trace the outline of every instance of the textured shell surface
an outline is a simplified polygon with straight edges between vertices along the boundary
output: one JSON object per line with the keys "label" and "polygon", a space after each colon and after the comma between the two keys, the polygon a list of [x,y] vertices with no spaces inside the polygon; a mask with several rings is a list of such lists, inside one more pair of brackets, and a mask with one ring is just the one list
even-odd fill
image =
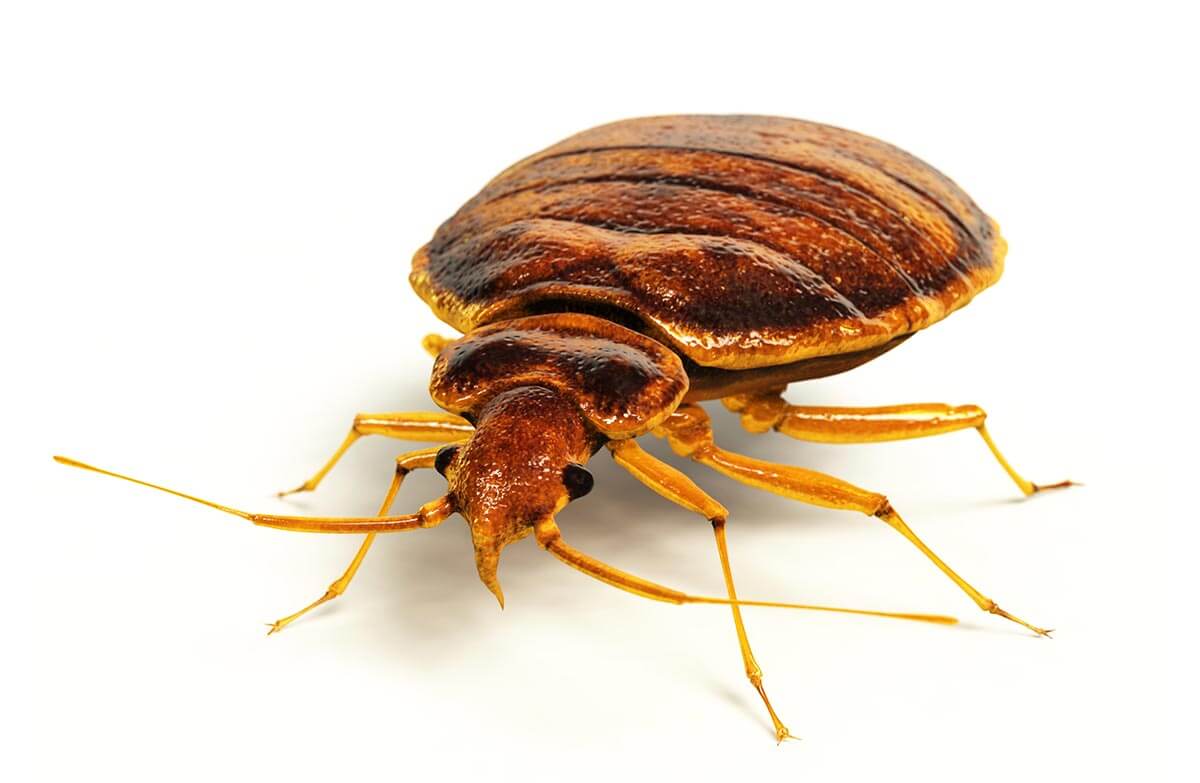
{"label": "textured shell surface", "polygon": [[411,284],[442,320],[464,332],[501,320],[535,313],[573,310],[613,315],[671,347],[698,365],[729,370],[759,368],[874,349],[928,326],[962,306],[1001,275],[1005,245],[995,225],[956,184],[917,158],[874,138],[816,123],[775,117],[695,115],[632,119],[587,130],[522,160],[496,177],[444,224],[414,257]]}

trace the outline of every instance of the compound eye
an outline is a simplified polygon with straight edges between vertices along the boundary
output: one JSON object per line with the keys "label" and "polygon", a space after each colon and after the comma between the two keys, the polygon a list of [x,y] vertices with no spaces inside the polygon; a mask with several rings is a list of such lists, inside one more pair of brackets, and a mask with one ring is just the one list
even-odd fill
{"label": "compound eye", "polygon": [[446,470],[450,463],[454,458],[459,448],[459,444],[450,444],[440,448],[436,455],[434,465],[435,470],[445,478]]}
{"label": "compound eye", "polygon": [[570,463],[563,469],[563,481],[569,496],[573,500],[585,496],[593,489],[594,479],[591,473],[579,464]]}

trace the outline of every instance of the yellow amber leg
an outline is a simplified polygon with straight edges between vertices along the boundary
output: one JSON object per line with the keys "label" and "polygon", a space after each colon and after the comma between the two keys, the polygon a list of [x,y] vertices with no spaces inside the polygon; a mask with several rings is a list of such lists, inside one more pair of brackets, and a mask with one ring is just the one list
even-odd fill
{"label": "yellow amber leg", "polygon": [[534,528],[538,544],[568,565],[600,581],[622,590],[641,597],[672,604],[712,604],[797,609],[909,620],[937,624],[952,625],[958,622],[956,618],[944,615],[889,612],[758,600],[719,598],[686,594],[620,570],[571,547],[564,542],[553,517],[535,521]]}
{"label": "yellow amber leg", "polygon": [[[806,609],[899,618],[946,624],[958,622],[953,618],[933,615],[901,614],[816,606],[689,595],[617,569],[566,544],[553,518],[545,518],[535,522],[534,529],[538,545],[566,564],[595,579],[630,593],[653,600],[676,604],[721,604],[735,607],[748,606]],[[791,736],[771,707],[759,679],[755,686],[767,707],[775,727],[778,742]],[[747,670],[758,670],[739,622],[739,640],[748,659]],[[727,565],[727,557],[723,557],[728,585],[732,582]],[[723,535],[718,533],[719,550],[724,552]],[[650,486],[658,492],[658,487]]]}
{"label": "yellow amber leg", "polygon": [[810,470],[763,461],[726,451],[713,443],[711,427],[707,414],[696,405],[680,406],[654,434],[666,437],[675,453],[700,462],[739,482],[806,503],[835,509],[856,511],[879,518],[899,532],[924,554],[984,611],[1001,616],[1020,624],[1040,635],[1048,636],[1050,632],[1009,614],[963,579],[917,537],[883,495],[865,490],[842,480]]}
{"label": "yellow amber leg", "polygon": [[453,500],[447,495],[425,504],[414,514],[391,516],[386,515],[406,473],[418,467],[432,467],[436,458],[437,448],[430,448],[409,453],[397,458],[397,468],[379,515],[374,517],[312,517],[250,513],[172,489],[97,467],[63,456],[55,456],[54,460],[62,464],[124,480],[177,496],[244,519],[257,525],[296,532],[335,533],[368,533],[367,537],[344,575],[333,584],[323,597],[299,612],[271,624],[274,633],[314,607],[329,600],[344,591],[360,565],[376,534],[413,530],[437,526],[457,510]]}
{"label": "yellow amber leg", "polygon": [[939,403],[923,403],[867,408],[843,407],[811,407],[790,405],[775,390],[764,393],[731,396],[721,401],[731,411],[739,413],[742,426],[749,431],[759,433],[773,429],[799,440],[829,443],[867,443],[927,437],[971,428],[976,429],[1000,465],[1026,496],[1045,490],[1071,486],[1074,482],[1064,481],[1046,485],[1035,484],[1022,477],[1003,456],[985,428],[986,413],[975,405],[951,406]]}
{"label": "yellow amber leg", "polygon": [[404,440],[439,443],[446,443],[464,439],[473,432],[473,427],[464,419],[453,414],[428,412],[408,412],[403,413],[357,414],[347,436],[326,464],[309,479],[295,488],[278,493],[280,497],[301,492],[313,491],[352,445],[360,438],[367,435],[379,435]]}
{"label": "yellow amber leg", "polygon": [[[725,530],[727,510],[681,472],[657,459],[643,450],[632,440],[609,443],[609,447],[618,463],[646,485],[664,497],[708,519],[713,527],[728,597],[732,602],[738,601],[728,556]],[[791,736],[772,706],[762,683],[763,674],[753,654],[744,625],[740,607],[734,602],[731,609],[747,678],[760,696],[772,721],[777,740],[781,742]]]}
{"label": "yellow amber leg", "polygon": [[[376,537],[377,533],[368,533],[344,574],[332,583],[321,597],[305,607],[294,613],[269,624],[268,635],[278,632],[294,621],[315,608],[336,598],[343,594],[356,574],[360,566]],[[395,473],[379,511],[380,516],[386,515],[391,507],[406,475],[414,469],[432,467],[439,447],[408,452],[397,457]]]}
{"label": "yellow amber leg", "polygon": [[[763,686],[763,674],[752,652],[743,623],[739,606],[735,603],[731,606],[735,627],[744,661],[747,677],[760,696],[768,712],[773,724],[777,741],[780,742],[792,736],[773,708]],[[711,520],[714,532],[728,596],[731,601],[737,601],[737,596],[728,555],[725,530],[726,521],[720,518]]]}
{"label": "yellow amber leg", "polygon": [[423,338],[421,342],[423,349],[433,357],[437,357],[445,347],[448,344],[455,338],[449,338],[435,334],[428,334]]}
{"label": "yellow amber leg", "polygon": [[251,513],[129,476],[97,467],[57,454],[53,460],[65,465],[123,480],[173,495],[235,516],[260,526],[293,532],[336,534],[391,533],[437,526],[457,510],[455,504],[448,495],[426,503],[414,514],[367,517],[331,517],[303,516]]}

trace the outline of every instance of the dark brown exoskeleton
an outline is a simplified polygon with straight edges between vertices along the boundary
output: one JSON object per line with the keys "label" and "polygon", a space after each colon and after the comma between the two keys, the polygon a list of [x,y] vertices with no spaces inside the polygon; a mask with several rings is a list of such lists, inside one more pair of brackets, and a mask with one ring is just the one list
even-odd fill
{"label": "dark brown exoskeleton", "polygon": [[[788,383],[839,373],[874,358],[963,305],[1000,276],[1006,246],[995,225],[956,185],[928,165],[883,142],[843,130],[797,120],[749,116],[682,116],[629,120],[585,131],[520,162],[499,175],[453,216],[415,256],[410,282],[440,317],[465,335],[457,340],[428,336],[424,344],[436,358],[429,392],[445,413],[360,414],[342,445],[322,470],[294,491],[312,491],[351,445],[365,434],[444,444],[402,454],[378,517],[332,518],[253,514],[186,496],[259,524],[288,530],[368,534],[347,571],[313,604],[270,625],[273,632],[345,591],[377,534],[430,527],[459,512],[470,527],[480,579],[504,605],[497,569],[503,547],[528,536],[565,563],[615,587],[662,602],[730,604],[748,677],[766,704],[778,739],[790,736],[769,702],[743,626],[740,605],[769,605],[952,622],[953,618],[740,600],[736,595],[725,541],[727,510],[682,473],[641,449],[635,440],[646,433],[666,438],[677,455],[698,461],[740,482],[811,504],[872,515],[903,534],[980,607],[1046,636],[1048,632],[1009,614],[959,576],[915,535],[884,496],[809,470],[757,460],[716,446],[702,401],[720,399],[751,432],[777,431],[802,440],[855,443],[920,437],[974,428],[1024,495],[1070,483],[1039,486],[1026,481],[1005,461],[984,426],[985,412],[973,405],[914,404],[875,408],[821,408],[790,405],[780,395]],[[691,596],[615,569],[569,546],[554,519],[568,503],[592,490],[587,460],[603,449],[650,489],[712,522],[728,598]],[[388,515],[404,475],[417,468],[435,468],[449,482],[446,494],[410,515]],[[60,456],[60,462],[109,473]]]}

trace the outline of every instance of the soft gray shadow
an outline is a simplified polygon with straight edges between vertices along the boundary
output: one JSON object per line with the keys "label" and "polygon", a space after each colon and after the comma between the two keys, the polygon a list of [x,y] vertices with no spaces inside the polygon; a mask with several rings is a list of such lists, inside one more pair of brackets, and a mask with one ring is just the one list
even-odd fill
{"label": "soft gray shadow", "polygon": [[965,511],[986,508],[1012,507],[1030,503],[1045,502],[1050,498],[1068,495],[1083,491],[1086,487],[1081,483],[1076,483],[1069,487],[1053,489],[1041,492],[1028,496],[1023,495],[1014,487],[1011,493],[989,497],[966,499],[953,503],[948,503],[944,506],[948,511],[961,510]]}
{"label": "soft gray shadow", "polygon": [[745,689],[735,690],[726,683],[710,679],[707,683],[708,691],[715,697],[742,713],[747,719],[761,726],[773,739],[775,735],[774,729],[761,702],[747,681]]}

